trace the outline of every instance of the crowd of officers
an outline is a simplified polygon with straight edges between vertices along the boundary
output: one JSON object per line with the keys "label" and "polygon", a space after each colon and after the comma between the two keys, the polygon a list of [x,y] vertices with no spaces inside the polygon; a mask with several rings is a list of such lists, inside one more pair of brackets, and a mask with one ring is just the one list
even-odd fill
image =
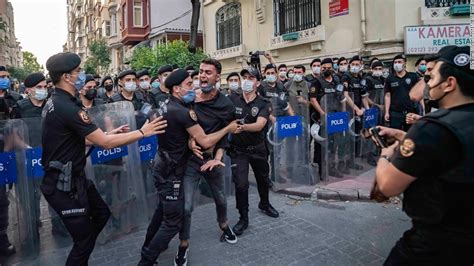
{"label": "crowd of officers", "polygon": [[[277,117],[295,115],[303,103],[313,123],[320,123],[328,110],[321,105],[321,100],[325,95],[338,92],[330,89],[342,83],[348,105],[357,117],[363,117],[365,111],[373,107],[379,108],[385,124],[391,128],[406,131],[418,120],[436,108],[439,101],[431,101],[427,84],[430,80],[429,72],[433,69],[437,58],[420,58],[415,64],[416,72],[407,72],[407,60],[403,54],[395,56],[392,61],[391,70],[377,58],[365,63],[358,55],[351,58],[315,58],[310,65],[310,75],[302,64],[291,68],[283,64],[277,66],[270,53],[264,53],[269,62],[262,70],[250,67],[223,77],[221,64],[215,59],[204,59],[196,70],[193,66],[182,68],[167,64],[159,68],[155,77],[147,70],[127,70],[114,77],[100,77],[82,72],[79,57],[71,53],[60,53],[50,58],[46,65],[51,79],[40,73],[34,73],[25,78],[23,96],[11,89],[5,67],[0,69],[0,107],[5,118],[43,117],[43,163],[45,175],[41,189],[47,201],[59,215],[74,240],[74,246],[68,258],[67,265],[86,265],[95,244],[95,240],[110,216],[108,208],[84,173],[85,157],[85,146],[91,143],[107,148],[111,148],[136,141],[141,138],[159,134],[159,149],[154,164],[153,174],[158,195],[158,205],[148,228],[141,254],[139,265],[153,265],[175,235],[179,234],[180,244],[175,260],[176,265],[187,265],[194,195],[202,178],[207,182],[215,202],[218,225],[222,231],[221,240],[233,244],[249,225],[249,166],[254,171],[260,198],[258,208],[268,216],[277,218],[280,214],[269,202],[269,189],[271,185],[268,145],[266,139],[268,124],[274,122]],[[138,112],[148,105],[159,111],[160,117],[146,123],[137,131],[107,134],[95,126],[87,115],[87,109],[99,105],[128,100]],[[227,216],[227,201],[224,190],[224,169],[223,158],[227,154],[231,158],[232,179],[235,185],[236,206],[240,216],[239,221],[231,228]],[[76,197],[57,189],[58,170],[52,167],[53,162],[72,163],[72,177],[82,181],[76,184]],[[14,250],[6,235],[0,235],[0,252],[13,254]],[[359,168],[356,164],[342,165],[329,169],[332,176],[341,177],[347,168]],[[321,165],[321,145],[315,141],[313,162]],[[383,97],[382,101],[373,100],[369,95],[377,90]],[[295,87],[306,88],[306,95],[296,94]],[[376,158],[369,158],[368,164],[376,165]],[[360,130],[362,125],[356,125],[356,130]],[[73,212],[73,216],[61,214]],[[64,142],[64,135],[70,140]]]}

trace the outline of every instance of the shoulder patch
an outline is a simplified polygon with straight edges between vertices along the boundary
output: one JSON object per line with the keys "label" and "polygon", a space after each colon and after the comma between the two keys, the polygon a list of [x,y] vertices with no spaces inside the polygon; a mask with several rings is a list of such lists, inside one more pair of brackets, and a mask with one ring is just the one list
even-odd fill
{"label": "shoulder patch", "polygon": [[91,120],[86,111],[82,110],[81,109],[78,113],[79,116],[84,123],[90,124],[91,122]]}
{"label": "shoulder patch", "polygon": [[406,140],[405,138],[400,146],[400,154],[404,157],[410,157],[414,154],[415,148],[415,144],[412,139],[407,138]]}
{"label": "shoulder patch", "polygon": [[259,108],[255,106],[253,108],[252,106],[251,113],[253,117],[257,116],[258,112],[259,112]]}
{"label": "shoulder patch", "polygon": [[315,93],[316,91],[316,89],[313,85],[310,89],[311,94],[312,93]]}
{"label": "shoulder patch", "polygon": [[455,64],[456,65],[461,67],[465,66],[470,63],[470,58],[468,54],[462,53],[457,55],[456,55],[453,60]]}
{"label": "shoulder patch", "polygon": [[197,122],[198,118],[197,120],[197,116],[194,110],[189,110],[189,114],[192,120],[196,122]]}
{"label": "shoulder patch", "polygon": [[405,80],[408,86],[409,85],[411,84],[411,80],[412,79],[408,78]]}

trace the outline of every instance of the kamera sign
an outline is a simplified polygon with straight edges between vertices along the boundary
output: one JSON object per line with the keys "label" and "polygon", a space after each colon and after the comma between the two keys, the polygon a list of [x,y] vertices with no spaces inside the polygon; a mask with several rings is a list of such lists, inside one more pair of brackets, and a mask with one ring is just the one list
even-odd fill
{"label": "kamera sign", "polygon": [[409,26],[405,28],[405,54],[409,54],[416,55],[437,53],[442,47],[449,45],[466,46],[470,46],[470,28],[469,24],[456,24],[454,25],[446,25],[424,26]]}

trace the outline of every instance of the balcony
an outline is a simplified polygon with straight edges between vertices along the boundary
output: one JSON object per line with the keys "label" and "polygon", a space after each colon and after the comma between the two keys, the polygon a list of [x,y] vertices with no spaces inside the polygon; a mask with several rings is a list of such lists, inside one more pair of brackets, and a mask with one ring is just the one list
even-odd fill
{"label": "balcony", "polygon": [[426,24],[436,23],[442,20],[447,20],[468,18],[470,13],[470,9],[469,0],[425,0],[425,5],[421,9],[421,18],[425,25]]}

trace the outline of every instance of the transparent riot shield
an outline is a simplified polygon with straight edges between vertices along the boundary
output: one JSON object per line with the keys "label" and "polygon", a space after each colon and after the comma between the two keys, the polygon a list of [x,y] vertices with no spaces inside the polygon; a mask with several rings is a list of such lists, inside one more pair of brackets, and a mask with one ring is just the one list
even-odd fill
{"label": "transparent riot shield", "polygon": [[[364,112],[363,121],[363,129],[368,129],[377,125],[381,125],[383,121],[384,111],[383,105],[384,101],[384,93],[382,89],[378,89],[374,90],[369,90],[369,101],[371,108]],[[376,166],[376,159],[377,161],[379,151],[371,139],[361,138],[360,163],[366,167],[366,170],[370,170]]]}
{"label": "transparent riot shield", "polygon": [[[87,154],[91,154],[87,161],[86,176],[90,179],[94,181],[98,191],[111,210],[111,217],[98,239],[99,243],[104,243],[116,237],[130,232],[136,229],[141,225],[147,223],[148,211],[141,168],[139,145],[137,142],[124,146],[118,147],[111,149],[105,149],[95,146],[88,148]],[[136,129],[136,124],[133,105],[129,102],[122,101],[94,107],[89,110],[89,115],[94,123],[105,132],[109,132],[123,125],[128,125],[131,131]]]}
{"label": "transparent riot shield", "polygon": [[[316,180],[317,170],[311,163],[310,157],[309,132],[309,102],[307,93],[298,93],[294,95],[290,94],[288,102],[296,114],[293,116],[282,116],[276,117],[275,123],[268,128],[267,139],[272,148],[271,157],[271,165],[272,176],[274,183],[273,187],[276,190],[306,185],[314,185]],[[285,104],[285,100],[281,98],[271,98],[272,110],[281,109]]]}
{"label": "transparent riot shield", "polygon": [[[0,250],[1,248],[0,261],[0,265],[10,265],[16,262],[34,258],[38,253],[39,248],[37,222],[35,212],[35,205],[34,186],[32,180],[28,178],[25,167],[26,157],[26,151],[29,147],[28,143],[28,130],[25,125],[21,120],[2,120],[0,123],[1,148],[0,159]],[[8,247],[11,243],[14,247],[16,254],[10,252],[9,256],[6,255]]]}
{"label": "transparent riot shield", "polygon": [[[329,181],[349,175],[353,174],[352,169],[354,162],[355,155],[354,146],[354,118],[352,110],[347,106],[347,100],[343,93],[343,85],[338,85],[335,92],[326,94],[321,98],[320,103],[321,107],[326,114],[321,120],[321,127],[320,134],[322,138],[320,140],[322,148],[321,160],[322,180]],[[348,97],[353,97],[350,93]]]}

